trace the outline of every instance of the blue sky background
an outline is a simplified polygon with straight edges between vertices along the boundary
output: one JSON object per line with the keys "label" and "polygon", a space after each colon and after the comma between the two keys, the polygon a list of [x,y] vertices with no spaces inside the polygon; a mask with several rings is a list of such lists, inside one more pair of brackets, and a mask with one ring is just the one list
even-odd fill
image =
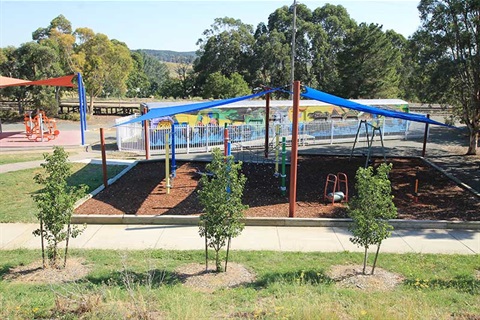
{"label": "blue sky background", "polygon": [[[182,51],[193,51],[198,49],[196,42],[202,36],[202,32],[210,26],[216,17],[233,17],[256,27],[259,22],[268,22],[268,16],[276,9],[284,5],[291,5],[294,1],[147,1],[10,1],[0,0],[0,48],[12,45],[17,47],[21,44],[30,41],[32,32],[41,27],[47,27],[52,19],[62,14],[72,23],[73,30],[79,27],[87,27],[98,33],[104,33],[111,39],[115,39],[125,42],[130,49],[152,49]],[[377,23],[383,25],[384,30],[392,29],[408,38],[421,25],[417,8],[418,1],[405,0],[401,1],[387,0],[368,1],[360,0],[338,1],[312,1],[304,0],[299,2],[305,4],[312,10],[327,3],[343,5],[356,22]]]}

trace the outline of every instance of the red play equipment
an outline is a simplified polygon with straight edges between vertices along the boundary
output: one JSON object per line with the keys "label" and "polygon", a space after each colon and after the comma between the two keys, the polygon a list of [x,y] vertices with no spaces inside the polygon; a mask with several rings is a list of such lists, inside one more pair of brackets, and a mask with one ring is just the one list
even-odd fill
{"label": "red play equipment", "polygon": [[24,118],[25,129],[27,138],[32,141],[44,141],[45,138],[48,141],[55,139],[59,135],[59,131],[56,126],[56,122],[54,119],[50,119],[46,116],[44,111],[38,110],[37,111],[29,112],[25,113]]}
{"label": "red play equipment", "polygon": [[324,199],[323,197],[324,202],[331,201],[333,205],[335,201],[343,202],[342,201],[348,202],[348,179],[346,174],[340,172],[336,175],[332,174],[328,174],[326,180],[324,191]]}

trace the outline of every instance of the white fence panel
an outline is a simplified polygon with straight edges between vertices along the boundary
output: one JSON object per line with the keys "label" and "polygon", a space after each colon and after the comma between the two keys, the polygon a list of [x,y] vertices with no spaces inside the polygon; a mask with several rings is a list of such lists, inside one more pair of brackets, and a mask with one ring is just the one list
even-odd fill
{"label": "white fence panel", "polygon": [[[366,133],[363,125],[359,128],[360,120],[350,119],[341,121],[313,121],[299,124],[299,145],[314,144],[320,144],[348,142],[353,142],[358,131],[359,133],[359,141],[366,141]],[[200,126],[176,125],[174,137],[176,152],[182,153],[210,151],[214,147],[223,148],[224,134],[224,128],[220,126]],[[260,124],[229,125],[229,139],[234,149],[256,147],[261,147],[265,142],[265,125]],[[387,118],[381,123],[384,139],[404,139],[418,137],[423,137],[425,124],[398,119]],[[141,153],[145,152],[144,130],[142,123],[133,123],[117,127],[117,141],[118,149],[122,151],[129,151]],[[164,153],[167,132],[169,136],[168,144],[172,144],[172,137],[171,128],[150,128],[150,148],[152,153]],[[269,127],[269,143],[274,144],[277,126],[281,137],[287,137],[287,141],[291,142],[292,132],[292,123],[272,123]],[[139,115],[134,115],[116,120],[117,124],[125,122]],[[372,135],[372,129],[369,125],[368,134]]]}

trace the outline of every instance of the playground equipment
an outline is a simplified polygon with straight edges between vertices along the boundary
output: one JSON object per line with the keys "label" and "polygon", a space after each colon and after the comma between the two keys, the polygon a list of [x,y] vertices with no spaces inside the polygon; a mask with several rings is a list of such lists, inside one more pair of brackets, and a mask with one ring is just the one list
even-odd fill
{"label": "playground equipment", "polygon": [[50,119],[46,116],[44,111],[40,110],[40,111],[27,112],[24,116],[24,120],[26,135],[27,139],[38,142],[39,141],[43,142],[45,138],[48,141],[55,139],[59,135],[59,131],[56,126],[56,122],[54,119]]}
{"label": "playground equipment", "polygon": [[282,165],[281,184],[281,192],[284,197],[286,194],[286,150],[286,137],[282,137]]}
{"label": "playground equipment", "polygon": [[[384,161],[386,164],[386,157],[383,139],[383,136],[381,128],[383,124],[384,118],[385,117],[381,117],[372,123],[368,123],[367,120],[360,120],[358,128],[356,134],[354,143],[351,151],[350,160],[352,156],[358,139],[362,124],[364,124],[366,136],[367,148],[368,149],[366,158],[365,169],[369,166],[371,159],[370,160],[373,141],[375,137],[375,132],[379,131],[377,132],[380,139]],[[369,136],[368,127],[372,127],[372,135],[370,139]]]}
{"label": "playground equipment", "polygon": [[332,205],[336,202],[341,202],[343,201],[348,202],[348,179],[346,174],[340,172],[336,175],[332,174],[328,174],[326,180],[324,191],[324,199],[323,197],[324,202],[331,201]]}
{"label": "playground equipment", "polygon": [[279,150],[280,144],[279,140],[280,136],[280,126],[278,125],[276,125],[275,130],[275,171],[274,176],[277,177],[279,176]]}
{"label": "playground equipment", "polygon": [[418,203],[419,193],[418,194],[419,183],[419,179],[418,166],[416,169],[415,179],[414,190],[413,195],[415,204],[416,203]]}

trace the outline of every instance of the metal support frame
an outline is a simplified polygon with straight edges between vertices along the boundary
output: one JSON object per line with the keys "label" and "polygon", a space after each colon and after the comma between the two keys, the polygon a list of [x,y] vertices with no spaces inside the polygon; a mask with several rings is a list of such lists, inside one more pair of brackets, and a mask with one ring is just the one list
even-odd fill
{"label": "metal support frame", "polygon": [[[384,144],[382,131],[380,125],[379,126],[375,126],[371,124],[368,123],[367,120],[360,120],[359,124],[355,138],[355,140],[351,151],[350,158],[351,159],[353,155],[354,149],[358,140],[358,137],[363,123],[364,125],[366,134],[367,146],[367,156],[365,166],[365,168],[367,168],[370,161],[372,144],[375,137],[375,132],[378,131],[381,143],[383,156],[384,158],[384,162],[386,162],[386,156]],[[372,135],[370,139],[369,135],[368,126],[372,128]]]}

